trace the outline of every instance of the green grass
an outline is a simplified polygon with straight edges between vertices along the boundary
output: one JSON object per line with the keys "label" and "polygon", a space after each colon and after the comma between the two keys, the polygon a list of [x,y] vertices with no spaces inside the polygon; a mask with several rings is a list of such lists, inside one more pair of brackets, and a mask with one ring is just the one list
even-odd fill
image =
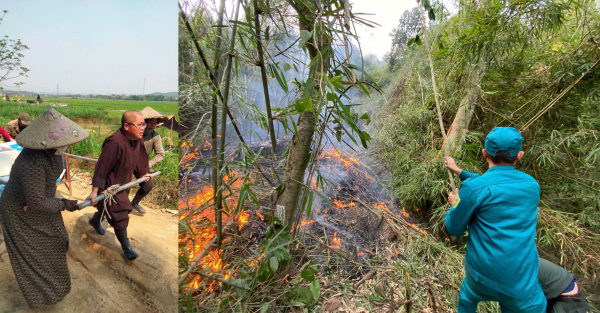
{"label": "green grass", "polygon": [[[19,113],[24,112],[28,113],[33,120],[42,114],[46,110],[52,106],[45,105],[37,105],[9,102],[0,101],[0,126],[1,124],[4,128],[8,122],[18,118]],[[72,120],[83,119],[101,119],[107,117],[107,113],[104,108],[100,107],[87,106],[69,106],[65,107],[52,107]]]}

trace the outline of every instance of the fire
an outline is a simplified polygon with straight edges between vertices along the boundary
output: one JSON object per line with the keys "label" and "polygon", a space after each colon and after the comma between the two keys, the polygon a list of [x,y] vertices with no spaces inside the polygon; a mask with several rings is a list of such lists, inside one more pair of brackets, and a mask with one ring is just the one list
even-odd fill
{"label": "fire", "polygon": [[333,159],[342,162],[345,166],[349,166],[353,164],[360,165],[360,164],[356,158],[349,157],[345,158],[341,156],[341,155],[337,150],[333,149],[334,150],[325,150],[321,156],[320,158]]}
{"label": "fire", "polygon": [[369,175],[365,173],[364,176],[368,179],[372,179]]}
{"label": "fire", "polygon": [[300,226],[302,227],[306,225],[308,225],[314,223],[314,220],[306,221],[302,220]]}
{"label": "fire", "polygon": [[[205,186],[202,191],[192,198],[188,199],[187,203],[183,202],[181,199],[178,201],[178,205],[180,209],[187,208],[189,203],[190,208],[191,207],[199,207],[214,197],[214,193],[212,187]],[[184,216],[186,215],[182,215],[182,217]]]}
{"label": "fire", "polygon": [[239,229],[241,229],[242,228],[244,224],[248,222],[249,214],[243,211],[239,214],[238,220],[240,224],[239,225]]}
{"label": "fire", "polygon": [[414,224],[411,224],[411,225],[414,229],[427,236],[428,234],[425,230],[421,229]]}
{"label": "fire", "polygon": [[264,221],[265,219],[265,217],[257,211],[254,212],[258,215],[260,219]]}
{"label": "fire", "polygon": [[334,199],[333,198],[333,203],[335,208],[338,209],[346,207],[351,208],[355,206],[356,204],[352,201],[351,201],[347,204],[342,203],[340,200]]}
{"label": "fire", "polygon": [[205,140],[205,143],[203,147],[203,150],[207,150],[212,148],[212,144],[207,140]]}
{"label": "fire", "polygon": [[409,217],[409,214],[406,212],[404,206],[402,209],[402,215],[405,217]]}
{"label": "fire", "polygon": [[339,249],[341,245],[341,241],[337,236],[337,232],[334,232],[334,235],[332,239],[332,243],[329,247],[337,249]]}
{"label": "fire", "polygon": [[231,181],[233,181],[233,183],[230,187],[237,189],[241,188],[243,181],[239,176],[237,171],[232,171],[227,175],[223,177],[223,181],[224,183],[228,183]]}
{"label": "fire", "polygon": [[[198,151],[198,149],[197,147],[194,151],[183,156],[183,157],[180,162],[183,163],[188,163],[194,159],[196,159],[200,158],[200,155]],[[188,166],[188,164],[185,165]]]}

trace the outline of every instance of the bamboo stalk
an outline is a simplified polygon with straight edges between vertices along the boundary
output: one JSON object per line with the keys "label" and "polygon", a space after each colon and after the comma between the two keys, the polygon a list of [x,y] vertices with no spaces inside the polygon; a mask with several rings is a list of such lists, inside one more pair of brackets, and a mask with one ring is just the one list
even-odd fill
{"label": "bamboo stalk", "polygon": [[[213,92],[212,102],[211,125],[211,139],[212,143],[211,156],[212,174],[213,194],[218,195],[220,188],[220,174],[219,170],[217,137],[218,120],[217,95]],[[221,51],[222,27],[217,27],[215,43],[216,49],[214,59],[214,70],[218,80],[213,84],[214,88],[219,89],[219,70]],[[216,201],[216,215],[217,245],[220,247],[222,243],[222,205],[221,201]],[[224,12],[225,0],[221,0],[218,16],[217,26],[223,25],[223,14]]]}
{"label": "bamboo stalk", "polygon": [[99,160],[95,159],[89,158],[76,155],[66,153],[64,154],[70,158],[78,159],[91,162],[96,162]]}
{"label": "bamboo stalk", "polygon": [[[441,132],[443,137],[444,142],[448,142],[445,129],[444,128],[442,116],[440,107],[439,102],[439,97],[436,82],[433,62],[427,39],[426,33],[427,29],[426,27],[424,11],[419,0],[417,0],[420,12],[423,31],[423,39],[425,43],[425,48],[429,63],[430,67],[434,96],[436,104],[437,114]],[[455,193],[455,188],[456,190],[454,179],[451,171],[447,168],[447,172],[449,176],[452,193]],[[445,156],[450,156],[449,146],[445,144]]]}
{"label": "bamboo stalk", "polygon": [[254,0],[253,3],[254,7],[255,21],[255,28],[257,45],[258,55],[259,60],[258,65],[261,70],[261,75],[265,100],[265,104],[267,111],[268,121],[269,127],[269,131],[272,147],[272,152],[275,156],[276,148],[276,140],[274,131],[273,120],[270,103],[268,87],[268,82],[266,74],[265,64],[264,59],[264,53],[261,40],[260,31],[260,26],[259,15],[263,12],[259,8],[258,4],[258,0]]}
{"label": "bamboo stalk", "polygon": [[[224,98],[222,103],[223,107],[222,110],[221,123],[219,160],[217,164],[218,170],[218,190],[216,194],[217,196],[216,202],[217,206],[217,240],[219,247],[221,246],[222,236],[222,203],[223,181],[223,177],[221,171],[224,165],[225,144],[226,128],[226,113],[228,109],[227,104],[228,104],[231,75],[233,56],[232,52],[234,48],[237,28],[237,22],[233,26],[231,42],[230,43],[230,52],[228,55],[228,61],[225,72]],[[235,20],[237,20],[239,11],[240,0],[238,0],[235,13]],[[223,5],[224,0],[222,0]]]}

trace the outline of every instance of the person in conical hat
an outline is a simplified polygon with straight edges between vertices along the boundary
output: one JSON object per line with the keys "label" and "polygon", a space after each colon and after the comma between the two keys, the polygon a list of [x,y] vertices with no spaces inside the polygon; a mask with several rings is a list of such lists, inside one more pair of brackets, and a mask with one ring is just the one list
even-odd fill
{"label": "person in conical hat", "polygon": [[44,305],[51,305],[59,302],[70,292],[71,284],[66,255],[69,244],[69,238],[61,214],[63,210],[72,211],[79,210],[75,200],[55,199],[56,182],[63,170],[62,154],[68,146],[84,140],[89,137],[89,133],[84,129],[50,107],[17,136],[16,141],[23,149],[12,166],[8,182],[0,198],[0,222],[11,264],[19,286],[30,308],[37,308]]}
{"label": "person in conical hat", "polygon": [[[155,155],[149,162],[149,166],[152,167],[160,162],[164,159],[165,155],[162,143],[162,138],[155,129],[157,125],[167,121],[168,117],[162,115],[149,106],[141,110],[146,126],[143,136],[145,149],[148,156],[154,151]],[[153,186],[151,179],[140,184],[140,187],[131,203],[134,209],[136,209],[140,214],[144,214],[146,211],[139,203],[151,190]]]}

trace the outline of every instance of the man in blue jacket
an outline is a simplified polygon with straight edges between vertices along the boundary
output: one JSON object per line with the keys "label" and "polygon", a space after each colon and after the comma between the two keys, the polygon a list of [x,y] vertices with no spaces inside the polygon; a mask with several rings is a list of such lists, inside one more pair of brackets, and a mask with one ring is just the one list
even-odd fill
{"label": "man in blue jacket", "polygon": [[546,302],[538,277],[539,262],[535,239],[538,210],[537,206],[540,198],[540,187],[534,178],[514,168],[514,164],[523,157],[522,144],[522,137],[516,129],[511,127],[496,127],[487,136],[482,153],[490,168],[482,175],[459,169],[452,157],[445,157],[445,166],[460,177],[463,182],[461,188],[448,196],[452,208],[446,214],[445,224],[448,232],[454,236],[461,237],[469,229],[467,248],[465,256],[465,278],[461,286],[457,312],[475,312],[480,301],[499,301],[503,313],[512,312],[545,312]]}

